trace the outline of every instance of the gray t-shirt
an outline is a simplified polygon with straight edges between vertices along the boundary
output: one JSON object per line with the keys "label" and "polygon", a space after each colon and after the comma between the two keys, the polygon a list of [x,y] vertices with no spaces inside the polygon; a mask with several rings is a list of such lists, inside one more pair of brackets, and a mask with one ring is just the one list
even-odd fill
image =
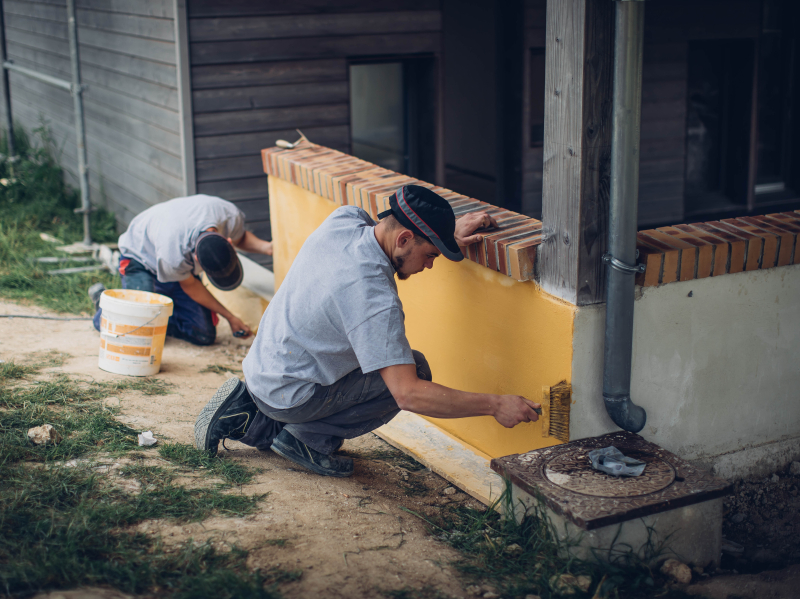
{"label": "gray t-shirt", "polygon": [[329,386],[358,367],[365,373],[394,365],[415,363],[405,332],[404,314],[394,278],[395,271],[374,235],[374,222],[364,210],[353,206],[337,208],[307,239],[262,318],[257,335],[243,363],[243,370],[249,390],[258,398],[272,408],[283,409],[299,405],[311,397],[316,384]]}
{"label": "gray t-shirt", "polygon": [[199,234],[211,227],[216,227],[219,234],[236,242],[241,240],[244,230],[244,214],[233,204],[218,197],[200,194],[187,197],[177,198],[152,206],[135,217],[124,234],[119,237],[119,251],[125,257],[132,258],[141,263],[163,283],[180,281],[200,272],[199,265],[195,265],[193,253]]}

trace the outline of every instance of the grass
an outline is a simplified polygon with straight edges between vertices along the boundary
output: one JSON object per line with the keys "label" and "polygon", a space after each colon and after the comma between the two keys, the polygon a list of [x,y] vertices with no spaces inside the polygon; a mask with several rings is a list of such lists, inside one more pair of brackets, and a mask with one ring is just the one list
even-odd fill
{"label": "grass", "polygon": [[242,370],[233,366],[228,366],[217,364],[209,365],[200,371],[200,373],[216,373],[214,374],[238,373],[242,372]]}
{"label": "grass", "polygon": [[[278,599],[277,584],[299,578],[300,572],[277,569],[254,573],[246,567],[247,552],[234,548],[225,552],[214,547],[211,542],[197,543],[190,539],[176,546],[164,547],[159,537],[136,532],[134,526],[144,521],[165,520],[180,522],[200,521],[212,516],[242,517],[252,513],[266,496],[245,494],[230,487],[251,482],[254,472],[229,460],[214,460],[186,445],[166,443],[155,449],[138,447],[135,430],[118,421],[100,400],[112,394],[135,390],[149,395],[169,393],[169,385],[155,379],[127,379],[105,383],[60,374],[40,375],[43,368],[57,363],[61,356],[49,354],[34,356],[26,363],[5,362],[0,370],[0,577],[0,594],[21,597],[45,589],[64,589],[89,585],[106,585],[131,593],[149,592],[176,598],[233,597]],[[34,446],[26,440],[28,427],[51,423],[64,437],[56,446]],[[222,478],[225,484],[189,488],[177,482],[189,470]]]}
{"label": "grass", "polygon": [[[57,163],[57,150],[44,126],[34,131],[33,142],[23,130],[15,128],[16,147],[20,159],[15,165],[13,178],[6,161],[0,162],[0,297],[27,301],[58,312],[91,313],[93,308],[85,290],[94,283],[102,282],[109,288],[120,287],[119,277],[102,271],[51,276],[46,271],[56,267],[36,262],[34,258],[59,255],[54,244],[42,240],[38,233],[47,233],[67,243],[83,240],[82,216],[72,211],[80,205],[78,193],[64,183],[62,170]],[[92,240],[100,242],[117,241],[117,231],[115,219],[111,213],[101,208],[91,213]],[[59,264],[61,268],[85,264],[66,262]],[[4,138],[0,142],[0,152],[6,153],[6,142]]]}
{"label": "grass", "polygon": [[228,459],[221,459],[208,453],[183,444],[175,443],[165,443],[159,447],[159,454],[165,459],[179,466],[194,470],[199,470],[207,475],[221,478],[229,484],[243,485],[252,481],[255,471]]}
{"label": "grass", "polygon": [[[637,555],[622,547],[615,554],[615,563],[588,562],[570,558],[567,552],[569,542],[560,542],[544,517],[543,509],[540,505],[527,511],[520,524],[511,516],[500,515],[495,509],[481,510],[462,505],[447,507],[436,521],[427,520],[433,534],[459,551],[464,556],[453,564],[467,579],[479,584],[491,584],[502,597],[523,597],[528,594],[538,595],[544,599],[559,597],[556,582],[561,575],[585,576],[592,580],[587,593],[573,587],[572,597],[644,599],[656,596],[671,599],[689,597],[681,591],[667,587],[667,582],[653,566],[659,559],[662,548],[657,542],[650,543],[644,555]],[[506,491],[499,501],[503,502],[505,515],[511,513],[510,487],[507,483]]]}

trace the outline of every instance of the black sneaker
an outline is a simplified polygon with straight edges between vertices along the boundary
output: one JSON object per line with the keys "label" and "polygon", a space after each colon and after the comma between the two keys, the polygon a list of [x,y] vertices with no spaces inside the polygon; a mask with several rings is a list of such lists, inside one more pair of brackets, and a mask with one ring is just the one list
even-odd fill
{"label": "black sneaker", "polygon": [[323,454],[311,448],[293,436],[287,430],[282,430],[272,443],[271,449],[279,455],[320,475],[336,477],[349,477],[353,471],[353,459]]}
{"label": "black sneaker", "polygon": [[87,292],[92,302],[95,312],[99,309],[99,301],[102,294],[106,289],[103,283],[97,282],[88,288]]}
{"label": "black sneaker", "polygon": [[236,377],[232,377],[221,386],[199,414],[194,427],[195,437],[195,445],[198,449],[208,451],[216,455],[219,442],[227,438],[236,440],[242,438],[258,412],[258,408],[243,383]]}

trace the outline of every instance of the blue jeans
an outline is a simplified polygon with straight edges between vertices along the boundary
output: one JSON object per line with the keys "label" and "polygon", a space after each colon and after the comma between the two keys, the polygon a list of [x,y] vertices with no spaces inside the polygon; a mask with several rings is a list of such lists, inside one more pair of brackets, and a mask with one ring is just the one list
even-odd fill
{"label": "blue jeans", "polygon": [[[135,260],[123,257],[120,261],[122,267],[123,260],[128,260],[121,278],[123,288],[159,293],[173,299],[173,313],[169,320],[166,335],[185,340],[196,345],[209,345],[215,343],[216,329],[211,311],[197,303],[184,292],[179,282],[162,283],[140,263]],[[93,319],[94,328],[100,331],[101,311],[99,307]]]}
{"label": "blue jeans", "polygon": [[[275,410],[250,393],[260,411],[240,442],[264,450],[269,449],[273,439],[283,428],[311,448],[328,455],[338,450],[345,439],[350,439],[366,434],[389,422],[400,410],[378,371],[363,374],[361,369],[356,369],[329,386],[316,385],[313,396],[297,407]],[[430,368],[423,354],[417,351],[413,351],[418,377],[428,381],[432,380]]]}

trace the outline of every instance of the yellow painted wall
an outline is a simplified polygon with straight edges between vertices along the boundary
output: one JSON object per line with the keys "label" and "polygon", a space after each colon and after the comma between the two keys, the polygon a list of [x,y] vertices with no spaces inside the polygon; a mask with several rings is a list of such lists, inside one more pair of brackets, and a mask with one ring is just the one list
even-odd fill
{"label": "yellow painted wall", "polygon": [[[399,292],[405,309],[407,334],[412,347],[424,353],[429,361],[436,382],[465,391],[522,395],[540,402],[543,387],[571,377],[573,323],[575,308],[548,295],[532,282],[522,283],[467,260],[456,264],[439,257],[433,269],[398,282]],[[326,199],[280,179],[269,177],[269,188],[276,286],[280,284],[305,239],[337,206]],[[554,438],[542,436],[540,423],[523,424],[507,430],[490,417],[459,419],[429,419],[450,434],[492,457],[518,453],[558,443]]]}

